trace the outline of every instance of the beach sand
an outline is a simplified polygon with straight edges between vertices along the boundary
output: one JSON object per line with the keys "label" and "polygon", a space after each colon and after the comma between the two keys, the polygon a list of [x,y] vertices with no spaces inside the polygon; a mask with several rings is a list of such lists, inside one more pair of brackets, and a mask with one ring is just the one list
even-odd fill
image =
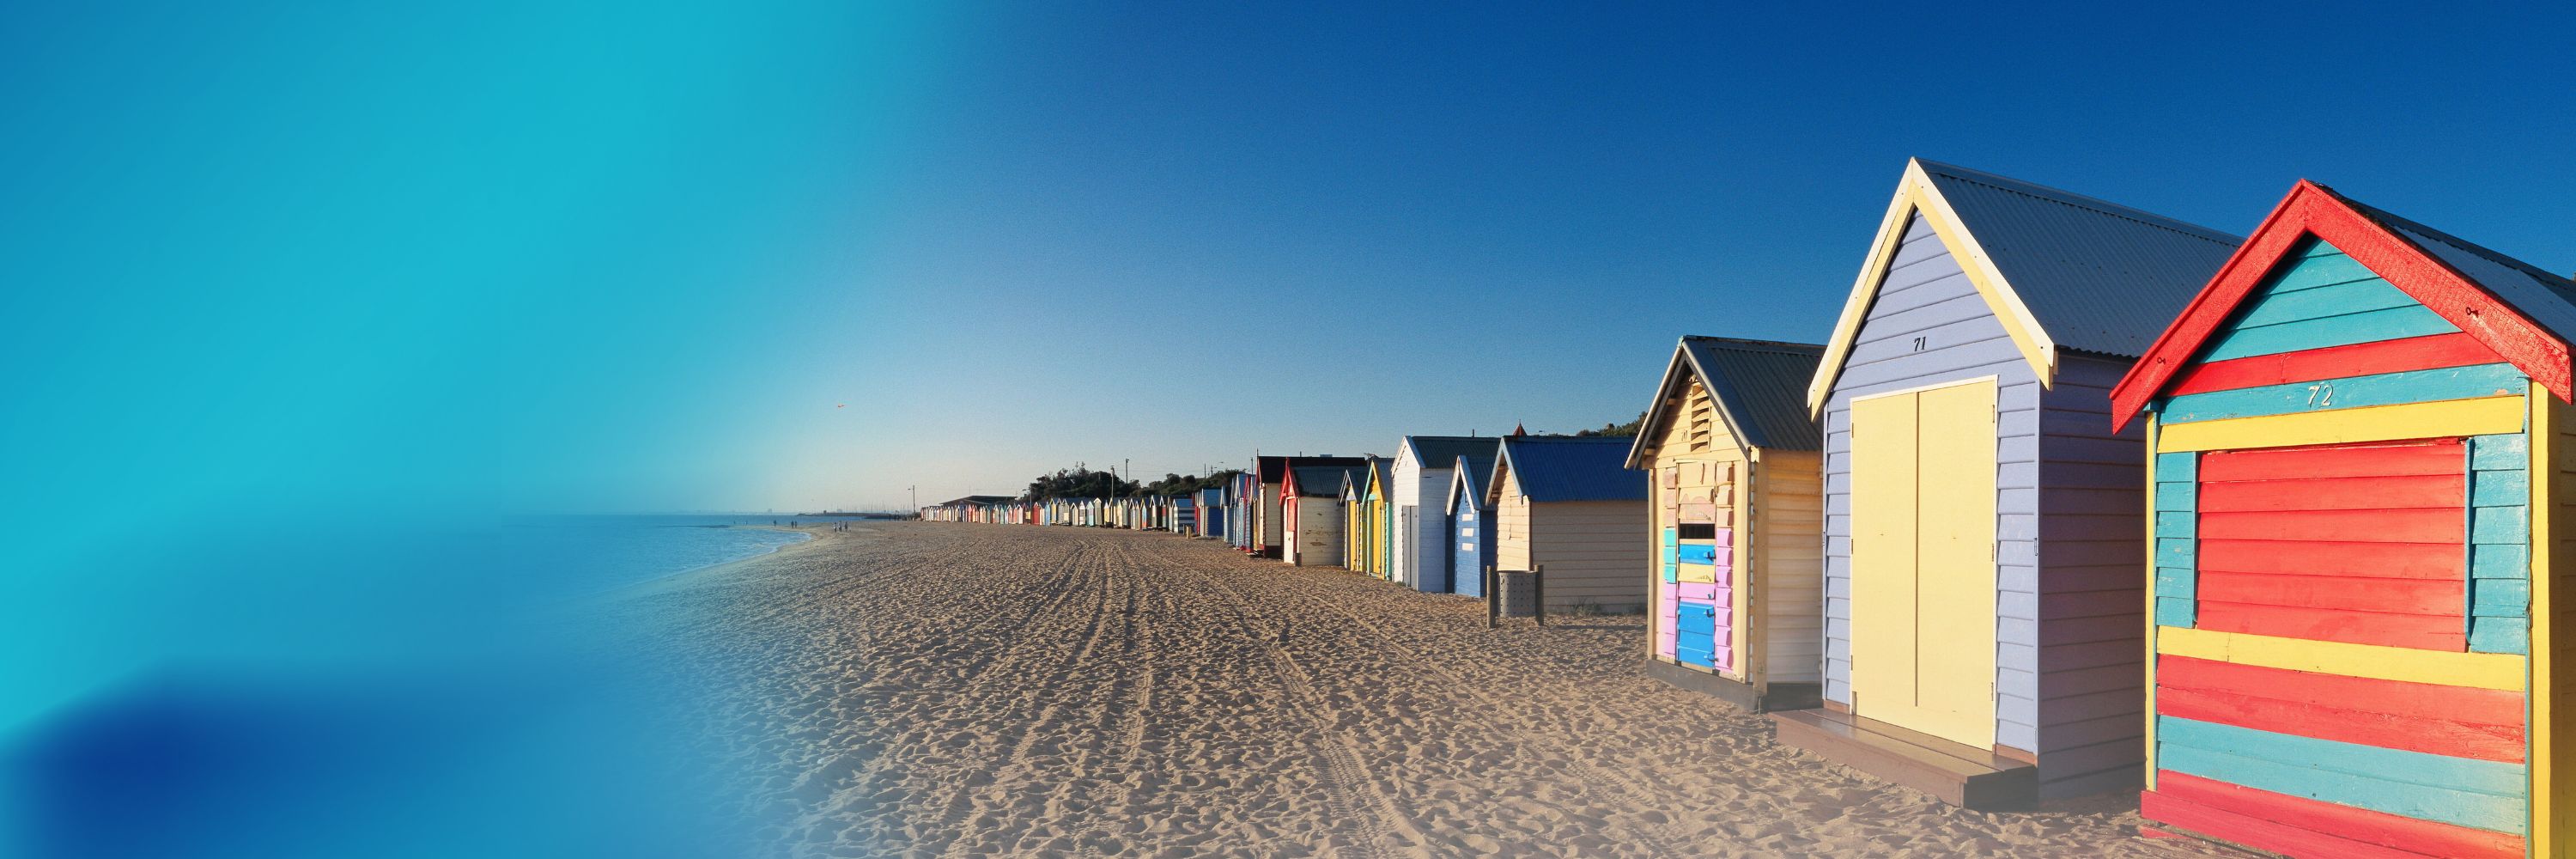
{"label": "beach sand", "polygon": [[1639,618],[1555,616],[1551,626],[1486,629],[1481,602],[1418,592],[1346,572],[1247,559],[1218,543],[1159,533],[942,523],[868,523],[760,558],[658,583],[633,599],[673,622],[669,638],[732,702],[717,717],[725,753],[751,772],[745,806],[765,823],[756,855],[819,856],[1462,856],[2220,856],[2205,848],[2139,838],[2134,793],[2059,804],[2035,813],[1967,812],[1773,743],[1768,720],[1642,676],[1637,665],[1646,634]]}

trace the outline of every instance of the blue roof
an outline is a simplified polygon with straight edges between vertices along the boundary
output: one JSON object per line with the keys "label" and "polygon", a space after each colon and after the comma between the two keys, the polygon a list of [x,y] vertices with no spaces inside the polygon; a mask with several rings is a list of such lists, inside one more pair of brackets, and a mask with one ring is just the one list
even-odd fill
{"label": "blue roof", "polygon": [[2235,251],[2242,238],[2101,200],[1982,172],[1919,159],[1915,160],[2052,341],[2062,347],[2105,355],[2137,357],[2147,349]]}
{"label": "blue roof", "polygon": [[1806,388],[1815,375],[1824,349],[1822,345],[1695,336],[1684,336],[1632,445],[1626,465],[1642,469],[1644,452],[1659,442],[1676,406],[1683,400],[1690,378],[1696,377],[1708,390],[1720,418],[1741,444],[1750,448],[1811,451],[1821,449],[1821,435],[1805,404]]}
{"label": "blue roof", "polygon": [[1625,467],[1632,439],[1619,437],[1523,437],[1505,437],[1500,447],[1501,457],[1496,463],[1494,481],[1484,489],[1490,496],[1506,471],[1512,475],[1523,494],[1535,502],[1645,500],[1648,496],[1647,476]]}

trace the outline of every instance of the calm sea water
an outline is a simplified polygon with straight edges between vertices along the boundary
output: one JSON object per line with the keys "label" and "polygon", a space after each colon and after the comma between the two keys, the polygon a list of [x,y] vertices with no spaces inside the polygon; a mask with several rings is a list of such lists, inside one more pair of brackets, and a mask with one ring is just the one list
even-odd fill
{"label": "calm sea water", "polygon": [[777,551],[785,546],[813,539],[811,535],[744,526],[847,521],[767,514],[603,515],[525,517],[509,520],[510,541],[563,585],[576,590],[607,589]]}

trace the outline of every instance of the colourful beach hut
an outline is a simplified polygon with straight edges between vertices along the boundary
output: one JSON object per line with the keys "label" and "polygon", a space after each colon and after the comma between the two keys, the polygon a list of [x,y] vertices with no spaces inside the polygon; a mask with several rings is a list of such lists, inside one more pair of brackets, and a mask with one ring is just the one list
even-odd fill
{"label": "colourful beach hut", "polygon": [[1340,495],[1343,522],[1341,555],[1344,567],[1359,571],[1366,558],[1365,537],[1368,533],[1365,473],[1354,470],[1346,473]]}
{"label": "colourful beach hut", "polygon": [[2141,433],[2114,433],[2104,417],[2107,390],[2237,246],[2235,237],[2150,213],[2013,179],[1922,161],[1910,161],[1807,392],[1807,407],[1822,419],[1826,510],[1825,709],[1772,714],[1781,740],[1961,805],[1994,808],[2134,786],[2141,758],[2143,643],[2133,621],[2144,590],[2134,563],[2144,550]]}
{"label": "colourful beach hut", "polygon": [[1491,437],[1414,435],[1403,437],[1391,467],[1391,553],[1389,576],[1393,580],[1427,592],[1451,591],[1451,568],[1447,546],[1450,526],[1443,495],[1453,487],[1453,468],[1458,456],[1490,452],[1497,442]]}
{"label": "colourful beach hut", "polygon": [[1363,464],[1362,457],[1314,456],[1256,456],[1250,474],[1254,479],[1247,484],[1254,491],[1253,496],[1245,501],[1245,521],[1249,534],[1244,549],[1255,557],[1282,558],[1285,532],[1291,528],[1283,519],[1282,502],[1286,496],[1283,490],[1290,463],[1301,466],[1343,466]]}
{"label": "colourful beach hut", "polygon": [[1544,565],[1546,609],[1564,611],[1586,608],[1615,613],[1643,611],[1646,601],[1645,578],[1638,574],[1650,560],[1646,477],[1625,467],[1630,438],[1504,437],[1484,492],[1495,521],[1494,566],[1500,570],[1534,570]]}
{"label": "colourful beach hut", "polygon": [[1363,496],[1366,529],[1363,533],[1365,567],[1362,571],[1375,576],[1392,580],[1393,537],[1391,476],[1393,459],[1385,457],[1370,457],[1366,472],[1366,486]]}
{"label": "colourful beach hut", "polygon": [[1341,489],[1364,470],[1364,464],[1347,465],[1296,465],[1285,470],[1280,501],[1284,526],[1282,560],[1297,566],[1330,566],[1343,564],[1345,520],[1340,497]]}
{"label": "colourful beach hut", "polygon": [[2293,856],[2570,856],[2570,759],[2556,735],[2569,721],[2568,635],[2554,629],[2575,563],[2564,548],[2576,503],[2576,414],[2569,409],[2569,342],[2576,339],[2576,283],[2301,181],[2111,393],[2115,426],[2145,416],[2153,484],[2148,756],[2142,814],[2158,826]]}
{"label": "colourful beach hut", "polygon": [[1651,564],[1639,571],[1651,589],[1649,674],[1684,688],[1706,692],[1753,711],[1815,707],[1820,700],[1823,658],[1821,444],[1802,395],[1822,355],[1822,345],[1684,336],[1675,351],[1628,455],[1627,466],[1647,473],[1653,500],[1648,515],[1657,548]]}
{"label": "colourful beach hut", "polygon": [[1483,571],[1493,558],[1494,527],[1484,485],[1490,476],[1499,440],[1487,439],[1485,452],[1458,456],[1453,460],[1451,484],[1444,510],[1448,536],[1449,592],[1471,597],[1483,598]]}

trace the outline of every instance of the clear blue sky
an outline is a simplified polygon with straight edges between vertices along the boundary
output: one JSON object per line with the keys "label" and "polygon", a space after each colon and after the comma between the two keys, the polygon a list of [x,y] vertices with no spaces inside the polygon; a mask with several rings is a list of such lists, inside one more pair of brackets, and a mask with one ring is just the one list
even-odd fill
{"label": "clear blue sky", "polygon": [[1742,4],[1314,9],[1307,4],[948,4],[911,8],[794,3],[436,11],[13,8],[0,32],[3,291],[13,469],[70,504],[174,513],[216,505],[374,503],[397,497],[532,510],[795,509],[1014,490],[1043,469],[1129,460],[1147,477],[1272,452],[1391,452],[1398,434],[1582,428],[1635,415],[1679,334],[1824,338],[1908,155],[1999,172],[2242,233],[2302,176],[2556,270],[2576,266],[2576,81],[2568,23],[2444,14],[2043,5],[1995,14],[1757,10]]}

